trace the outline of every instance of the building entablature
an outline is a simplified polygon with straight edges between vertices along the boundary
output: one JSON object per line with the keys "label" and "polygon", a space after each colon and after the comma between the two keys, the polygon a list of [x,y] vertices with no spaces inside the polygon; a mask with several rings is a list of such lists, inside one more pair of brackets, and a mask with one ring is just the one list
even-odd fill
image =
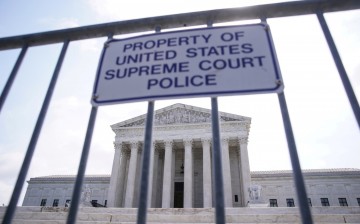
{"label": "building entablature", "polygon": [[[177,104],[161,109],[155,111],[154,121],[153,136],[153,141],[161,141],[167,138],[178,140],[191,136],[192,139],[196,139],[211,138],[212,134],[211,121],[211,111],[207,109],[181,104]],[[115,143],[138,141],[143,141],[146,115],[142,115],[110,126],[116,134],[115,139]],[[251,118],[238,115],[220,112],[220,120],[222,135],[222,137],[231,139],[247,137],[249,133]]]}
{"label": "building entablature", "polygon": [[[59,182],[63,184],[73,184],[76,179],[76,175],[51,175],[49,176],[44,176],[40,177],[32,178],[31,177],[29,181],[26,181],[30,184],[36,184],[38,183],[43,185],[44,184],[59,184]],[[87,175],[84,180],[89,183],[108,183],[110,179],[110,175]]]}
{"label": "building entablature", "polygon": [[[209,123],[211,123],[211,110],[202,108],[178,103],[155,111],[154,122],[154,126],[184,124]],[[111,125],[112,130],[122,127],[144,127],[145,125],[146,114],[138,116],[128,120]],[[248,122],[250,125],[251,118],[242,116],[223,112],[219,112],[221,122],[223,121],[227,122],[230,121],[241,121]]]}
{"label": "building entablature", "polygon": [[[343,179],[347,177],[350,178],[360,178],[360,169],[352,168],[340,168],[338,169],[306,169],[302,170],[302,175],[303,173],[304,178],[308,179],[312,179],[312,178],[317,180],[321,179],[325,179],[329,177],[333,179],[338,178]],[[293,179],[293,175],[292,170],[277,170],[275,171],[255,171],[251,172],[252,179],[253,178],[257,178],[255,179],[263,178],[268,180],[272,178],[276,179],[279,177]]]}
{"label": "building entablature", "polygon": [[[166,141],[166,139],[180,140],[188,138],[191,136],[191,139],[195,139],[200,141],[202,139],[211,138],[212,134],[211,123],[202,123],[200,124],[172,125],[173,126],[158,126],[154,127],[153,132],[153,141]],[[236,122],[225,122],[221,124],[221,128],[222,132],[221,137],[234,140],[234,139],[247,137],[249,132],[248,131],[245,122]],[[133,128],[119,128],[114,130],[116,134],[115,141],[117,143],[124,142],[139,141],[143,141],[144,137],[144,127],[139,127]]]}

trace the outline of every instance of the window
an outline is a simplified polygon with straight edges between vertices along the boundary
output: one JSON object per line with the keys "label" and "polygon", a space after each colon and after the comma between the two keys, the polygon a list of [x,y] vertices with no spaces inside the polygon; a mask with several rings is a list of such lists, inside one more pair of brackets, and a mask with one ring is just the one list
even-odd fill
{"label": "window", "polygon": [[68,198],[65,203],[65,207],[69,207],[71,202],[70,198],[69,200]]}
{"label": "window", "polygon": [[342,206],[348,206],[346,198],[338,198],[339,202],[339,205]]}
{"label": "window", "polygon": [[238,202],[238,195],[235,195],[235,202]]}
{"label": "window", "polygon": [[41,206],[46,206],[47,199],[42,199],[40,205]]}
{"label": "window", "polygon": [[357,198],[358,205],[360,206],[360,198]]}
{"label": "window", "polygon": [[295,199],[289,198],[291,199],[286,199],[287,205],[287,207],[295,207],[294,200]]}
{"label": "window", "polygon": [[330,206],[328,198],[321,198],[321,202],[322,206]]}
{"label": "window", "polygon": [[313,207],[312,206],[311,198],[308,198],[308,203],[309,207]]}
{"label": "window", "polygon": [[59,199],[54,199],[53,203],[53,207],[58,207],[59,201]]}
{"label": "window", "polygon": [[270,207],[278,207],[277,200],[278,199],[269,199],[270,205]]}

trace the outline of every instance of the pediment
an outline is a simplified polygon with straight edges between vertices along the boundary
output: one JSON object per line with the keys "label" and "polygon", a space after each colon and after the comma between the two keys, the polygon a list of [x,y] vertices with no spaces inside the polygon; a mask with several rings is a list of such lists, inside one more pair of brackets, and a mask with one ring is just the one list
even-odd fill
{"label": "pediment", "polygon": [[[198,107],[191,106],[183,104],[175,104],[155,111],[154,124],[156,126],[168,125],[185,124],[207,123],[211,123],[211,110]],[[115,124],[110,126],[114,129],[124,127],[144,127],[145,125],[146,114],[140,116]],[[235,121],[241,121],[250,120],[250,118],[238,115],[220,112],[220,121],[224,122]]]}

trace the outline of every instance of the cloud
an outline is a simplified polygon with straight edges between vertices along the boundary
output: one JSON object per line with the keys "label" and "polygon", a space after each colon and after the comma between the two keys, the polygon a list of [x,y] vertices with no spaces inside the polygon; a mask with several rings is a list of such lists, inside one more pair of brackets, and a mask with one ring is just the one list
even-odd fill
{"label": "cloud", "polygon": [[61,29],[62,28],[69,28],[78,27],[79,25],[78,19],[74,18],[62,18],[57,22],[56,26]]}
{"label": "cloud", "polygon": [[96,53],[100,52],[103,47],[104,41],[105,43],[105,38],[99,38],[95,39],[89,39],[82,41],[79,43],[79,47],[80,51],[84,52],[85,53]]}
{"label": "cloud", "polygon": [[360,64],[355,67],[354,72],[352,72],[353,76],[352,74],[352,79],[350,80],[354,81],[352,83],[354,87],[355,85],[358,94],[357,95],[359,99],[360,97]]}
{"label": "cloud", "polygon": [[[87,2],[91,10],[93,10],[101,21],[108,21],[123,20],[143,18],[164,15],[176,14],[188,12],[202,11],[207,10],[223,8],[241,7],[245,6],[269,3],[269,0],[244,0],[240,1],[236,0],[222,0],[221,2],[214,0],[210,0],[205,3],[201,1],[197,1],[187,0],[183,1],[167,0],[155,0],[149,1],[137,0],[127,1],[125,4],[123,1],[105,0],[88,0]],[[270,1],[273,2],[280,2],[278,1]]]}
{"label": "cloud", "polygon": [[43,18],[39,19],[40,24],[46,25],[47,26],[51,28],[49,29],[65,29],[69,28],[78,27],[79,25],[79,21],[77,18],[69,17],[64,17],[62,18]]}
{"label": "cloud", "polygon": [[0,190],[1,194],[0,199],[0,206],[7,205],[8,205],[12,191],[13,189],[12,184],[4,182],[5,181],[0,181]]}
{"label": "cloud", "polygon": [[22,161],[23,161],[24,153],[22,152],[15,151],[9,150],[7,151],[0,148],[1,155],[0,160],[0,165],[1,163],[0,175],[0,207],[3,204],[7,205],[10,199],[13,190],[13,186],[15,185]]}

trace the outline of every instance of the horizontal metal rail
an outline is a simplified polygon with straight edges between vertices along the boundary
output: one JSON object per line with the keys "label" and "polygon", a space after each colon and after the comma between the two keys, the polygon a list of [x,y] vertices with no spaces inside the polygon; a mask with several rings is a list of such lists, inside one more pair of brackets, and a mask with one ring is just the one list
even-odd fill
{"label": "horizontal metal rail", "polygon": [[34,46],[59,43],[65,40],[71,41],[102,37],[106,37],[111,33],[115,35],[152,31],[159,25],[161,29],[176,28],[190,26],[203,25],[210,21],[216,23],[264,18],[273,18],[314,14],[319,10],[324,13],[349,10],[360,9],[360,0],[307,0],[305,1],[299,1],[260,5],[237,8],[223,9],[196,12],[146,18],[93,25],[80,27],[32,34],[10,37],[0,38],[0,50],[20,48],[25,44],[29,46]]}
{"label": "horizontal metal rail", "polygon": [[[38,124],[33,134],[35,140],[31,141],[28,152],[29,158],[23,163],[23,167],[18,178],[18,182],[14,189],[13,196],[2,223],[11,223],[25,178],[41,127],[55,84],[69,41],[81,40],[124,34],[152,31],[156,28],[166,29],[209,24],[209,22],[216,23],[256,19],[276,18],[283,17],[316,14],[322,26],[326,27],[325,34],[328,40],[331,39],[330,48],[333,54],[341,76],[346,81],[344,85],[346,92],[353,91],[342,63],[327,27],[323,14],[324,13],[360,9],[360,0],[308,0],[252,6],[239,8],[223,9],[205,11],[155,17],[108,23],[32,34],[0,38],[0,50],[23,48],[8,81],[9,88],[5,88],[1,97],[1,105],[3,104],[23,58],[28,47],[65,42],[59,61],[54,73],[55,81],[51,81],[49,96],[45,98],[44,109],[40,112]],[[307,198],[299,161],[284,94],[280,93],[279,99],[290,152],[297,192],[300,204],[302,223],[312,223],[311,213],[307,202]],[[72,199],[73,205],[69,213],[68,223],[75,223],[85,169],[90,146],[91,136],[94,128],[97,108],[93,107],[91,112],[82,155],[80,162],[75,188]],[[216,223],[225,223],[225,215],[223,197],[222,177],[221,172],[213,175],[220,181],[215,181],[216,205]],[[147,185],[146,174],[142,180],[142,193],[143,203],[139,203],[138,223],[146,223]],[[219,130],[217,116],[213,116],[217,121],[213,120],[213,130],[214,149],[220,149],[219,141]],[[144,152],[149,153],[149,144],[151,140],[151,125],[147,123],[146,127],[148,135],[145,140]],[[357,119],[359,108],[356,97],[351,95],[349,98]],[[212,114],[217,115],[217,99],[212,97]],[[219,152],[214,150],[213,158],[220,160],[216,162],[214,167],[221,167],[221,158],[214,155]],[[153,117],[153,102],[149,102],[149,109],[148,118]],[[145,171],[149,157],[144,156]]]}

